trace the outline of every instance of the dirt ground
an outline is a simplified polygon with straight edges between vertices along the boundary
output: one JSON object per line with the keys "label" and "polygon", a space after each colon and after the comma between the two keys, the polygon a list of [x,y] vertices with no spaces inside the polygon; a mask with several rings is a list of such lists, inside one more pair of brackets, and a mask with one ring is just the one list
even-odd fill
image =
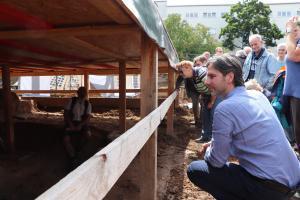
{"label": "dirt ground", "polygon": [[[26,120],[17,120],[15,127],[15,137],[17,150],[15,156],[10,156],[0,151],[0,200],[27,200],[34,199],[69,173],[67,162],[67,157],[62,144],[62,134],[63,128],[62,113],[56,113],[36,112]],[[210,200],[214,199],[211,195],[194,186],[188,179],[186,173],[187,166],[192,160],[197,160],[196,151],[201,148],[201,144],[195,143],[194,139],[199,137],[200,130],[190,123],[193,119],[191,111],[186,108],[176,108],[174,124],[174,132],[170,135],[166,135],[166,121],[162,121],[158,129],[158,200]],[[120,134],[117,130],[118,124],[118,111],[112,110],[108,112],[93,114],[91,121],[92,139],[83,149],[80,156],[82,162],[105,146]],[[105,199],[130,200],[130,195],[138,191],[138,187],[133,183],[125,179],[125,181],[118,181],[117,188],[118,193],[112,188],[111,192],[107,195]],[[141,119],[137,116],[138,111],[126,111],[127,127],[131,127]]]}
{"label": "dirt ground", "polygon": [[[63,120],[62,113],[50,113],[38,111],[34,113],[26,120],[16,120],[15,129],[16,154],[10,156],[0,151],[0,200],[27,200],[34,199],[65,176],[70,172],[67,161],[67,157],[62,144]],[[158,200],[214,200],[212,196],[193,185],[188,179],[186,173],[187,165],[192,161],[198,159],[196,155],[197,150],[201,148],[201,145],[193,141],[199,136],[200,130],[190,123],[193,119],[191,111],[188,108],[178,107],[175,112],[174,131],[171,135],[166,135],[166,121],[162,121],[158,129],[158,195]],[[93,114],[91,121],[92,139],[84,147],[80,155],[80,160],[83,162],[121,134],[117,131],[118,123],[118,110],[112,110],[107,112]],[[125,179],[118,182],[105,199],[111,200],[131,200],[130,195],[138,191],[138,187],[133,183],[129,181]],[[129,110],[126,113],[127,127],[131,127],[139,121],[138,112]],[[124,173],[120,179],[127,174]]]}
{"label": "dirt ground", "polygon": [[[62,178],[69,172],[67,166],[67,157],[63,148],[61,135],[63,130],[62,113],[48,113],[38,112],[25,121],[20,120],[16,123],[15,130],[15,134],[17,153],[12,157],[0,152],[0,200],[21,200],[34,199]],[[196,154],[196,150],[200,148],[200,144],[195,143],[193,140],[199,136],[200,130],[191,125],[192,115],[188,109],[181,108],[176,110],[174,129],[173,135],[166,135],[166,121],[162,122],[158,129],[158,199],[166,200],[187,199],[208,200],[213,199],[210,195],[194,186],[188,180],[186,174],[187,165],[193,160],[197,159]],[[83,161],[98,151],[119,135],[115,128],[118,127],[118,112],[113,110],[112,111],[94,115],[91,121],[93,139],[85,147],[81,155],[81,160]],[[140,118],[132,111],[127,111],[127,123],[128,127],[133,126]],[[128,199],[125,194],[114,199]],[[124,188],[130,188],[126,182]]]}
{"label": "dirt ground", "polygon": [[[193,119],[191,112],[186,109],[177,109],[174,126],[174,135],[159,134],[158,139],[159,148],[158,153],[158,199],[167,200],[181,200],[185,199],[190,200],[210,200],[214,199],[212,196],[192,184],[187,177],[186,173],[187,165],[192,161],[198,159],[196,153],[201,147],[201,145],[193,141],[200,136],[200,130],[190,123]],[[164,130],[165,126],[161,126],[158,131],[165,132]]]}

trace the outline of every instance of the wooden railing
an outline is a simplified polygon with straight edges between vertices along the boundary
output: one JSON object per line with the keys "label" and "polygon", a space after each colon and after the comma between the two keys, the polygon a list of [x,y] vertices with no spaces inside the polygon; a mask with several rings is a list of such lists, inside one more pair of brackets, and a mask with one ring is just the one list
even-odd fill
{"label": "wooden railing", "polygon": [[177,92],[175,91],[158,107],[134,126],[89,159],[44,193],[37,198],[39,200],[47,200],[58,199],[62,200],[67,199],[102,199],[110,190],[138,153],[149,139],[150,137],[157,128],[167,112],[170,106],[177,96]]}
{"label": "wooden railing", "polygon": [[[54,94],[52,93],[57,94],[61,93],[64,94],[75,93],[78,91],[76,90],[11,90],[14,92],[18,94]],[[87,92],[92,93],[119,93],[119,89],[101,89],[96,90],[90,90]],[[141,92],[141,89],[126,89],[126,92],[131,93],[136,93]],[[161,88],[157,90],[160,92],[168,92],[168,89],[166,88]]]}

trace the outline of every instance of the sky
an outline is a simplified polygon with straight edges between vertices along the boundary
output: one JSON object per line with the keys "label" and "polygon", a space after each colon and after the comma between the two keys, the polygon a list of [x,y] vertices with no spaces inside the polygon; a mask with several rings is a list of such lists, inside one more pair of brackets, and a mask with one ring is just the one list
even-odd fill
{"label": "sky", "polygon": [[[238,2],[239,0],[204,0],[167,0],[168,5],[189,5],[206,4],[210,4],[208,5],[217,4],[233,4]],[[292,3],[296,2],[299,3],[299,7],[300,5],[300,0],[260,0],[261,2],[266,3],[288,3],[288,2]]]}

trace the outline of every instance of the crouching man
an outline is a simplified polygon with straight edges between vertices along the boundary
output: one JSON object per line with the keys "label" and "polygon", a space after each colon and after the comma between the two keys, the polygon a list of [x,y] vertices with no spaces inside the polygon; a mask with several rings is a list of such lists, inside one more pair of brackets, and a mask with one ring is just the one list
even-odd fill
{"label": "crouching man", "polygon": [[[210,89],[212,94],[223,97],[223,101],[216,107],[213,120],[213,129],[212,140],[208,143],[203,144],[201,152],[205,153],[204,160],[194,161],[188,166],[187,173],[190,180],[196,185],[211,194],[217,199],[227,200],[254,199],[268,199],[277,200],[288,199],[294,192],[300,181],[300,164],[294,152],[286,138],[282,126],[278,120],[274,110],[265,96],[260,92],[253,90],[245,90],[240,62],[237,57],[229,55],[223,55],[210,60],[208,66],[207,78],[205,82]],[[239,160],[239,164],[228,163],[229,156],[234,156]]]}
{"label": "crouching man", "polygon": [[91,105],[87,97],[87,92],[85,87],[80,87],[77,92],[77,97],[72,97],[68,103],[65,108],[64,117],[65,122],[64,141],[64,145],[70,159],[72,167],[76,167],[75,165],[79,164],[77,158],[77,154],[80,149],[85,141],[92,135],[89,128],[89,122],[91,114]]}

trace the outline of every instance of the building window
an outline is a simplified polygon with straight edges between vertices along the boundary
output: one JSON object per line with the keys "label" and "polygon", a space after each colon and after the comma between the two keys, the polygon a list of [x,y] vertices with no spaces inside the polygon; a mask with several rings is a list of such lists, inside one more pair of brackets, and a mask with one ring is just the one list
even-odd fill
{"label": "building window", "polygon": [[207,17],[207,13],[203,13],[203,17]]}
{"label": "building window", "polygon": [[286,16],[286,12],[284,10],[281,15],[283,16],[281,17],[285,17]]}
{"label": "building window", "polygon": [[281,16],[281,12],[279,10],[277,15],[280,16]]}
{"label": "building window", "polygon": [[212,17],[216,17],[216,13],[214,12],[212,12]]}
{"label": "building window", "polygon": [[226,13],[227,12],[222,12],[221,15],[222,18]]}
{"label": "building window", "polygon": [[291,12],[289,11],[287,11],[287,16],[290,17],[291,16]]}
{"label": "building window", "polygon": [[300,10],[297,11],[297,16],[300,16]]}
{"label": "building window", "polygon": [[194,13],[194,17],[198,17],[198,13]]}
{"label": "building window", "polygon": [[136,88],[134,89],[139,88],[140,88],[140,86],[139,75],[134,75],[133,78],[133,88]]}
{"label": "building window", "polygon": [[189,17],[189,13],[186,13],[186,17]]}

